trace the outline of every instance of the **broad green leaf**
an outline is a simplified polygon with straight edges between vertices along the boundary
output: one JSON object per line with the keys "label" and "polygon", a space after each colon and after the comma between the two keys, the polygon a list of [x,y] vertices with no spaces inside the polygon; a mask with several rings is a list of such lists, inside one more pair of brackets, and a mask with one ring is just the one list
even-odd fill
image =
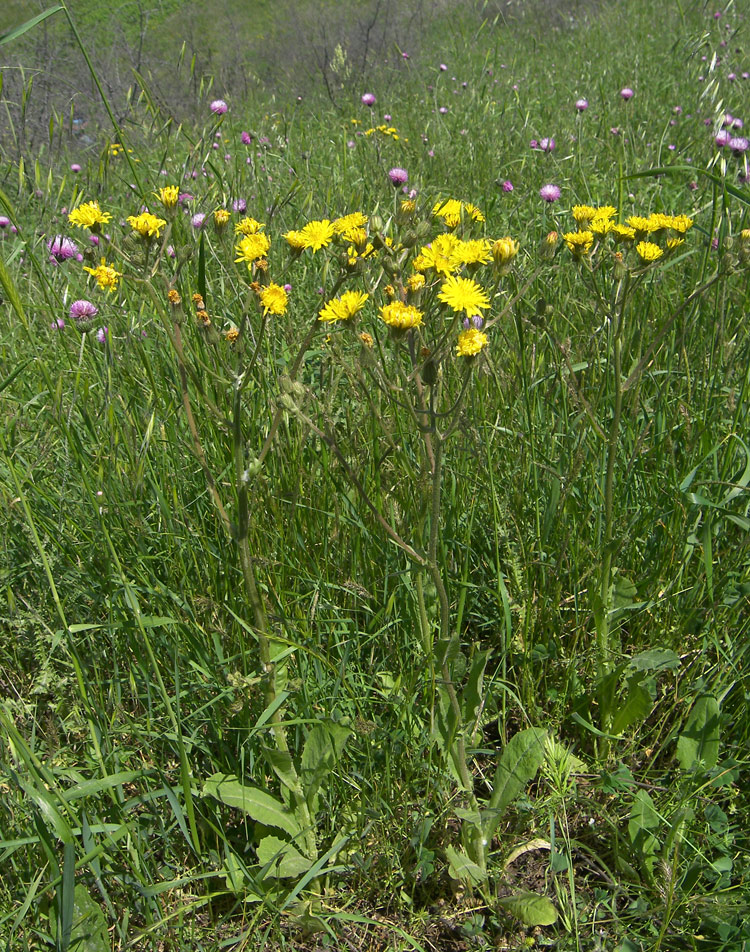
{"label": "broad green leaf", "polygon": [[462,851],[457,850],[449,846],[445,848],[445,856],[448,861],[450,874],[453,878],[471,886],[478,885],[486,879],[486,873]]}
{"label": "broad green leaf", "polygon": [[[262,750],[264,756],[284,786],[298,797],[302,796],[302,789],[294,768],[291,754],[287,751],[281,751],[274,747],[263,747]],[[286,799],[287,795],[282,791],[283,795]]]}
{"label": "broad green leaf", "polygon": [[485,670],[490,651],[476,651],[472,660],[466,684],[463,690],[461,700],[462,714],[465,726],[473,725],[476,721],[482,708],[483,700],[482,690]]}
{"label": "broad green leaf", "polygon": [[485,831],[485,837],[488,841],[494,832],[499,818],[508,806],[523,790],[536,774],[544,759],[545,751],[546,731],[540,728],[528,728],[518,733],[511,738],[502,753],[495,774],[492,794],[489,804],[490,809],[497,812],[489,822],[488,827]]}
{"label": "broad green leaf", "polygon": [[301,759],[300,777],[306,800],[311,807],[324,778],[333,768],[339,758],[351,731],[348,727],[332,722],[324,722],[316,725],[310,732],[306,740]]}
{"label": "broad green leaf", "polygon": [[520,920],[524,925],[532,927],[551,925],[557,921],[558,913],[553,903],[546,897],[530,892],[525,892],[502,898],[498,900],[498,904],[512,915]]}
{"label": "broad green leaf", "polygon": [[282,803],[263,790],[241,784],[235,777],[215,773],[204,782],[203,795],[213,797],[228,806],[241,810],[258,822],[283,830],[293,837],[299,835],[300,829],[295,819]]}
{"label": "broad green leaf", "polygon": [[706,768],[714,767],[718,761],[719,745],[719,704],[713,696],[703,695],[695,701],[684,729],[677,742],[676,755],[681,767],[686,770],[691,769],[701,761]]}
{"label": "broad green leaf", "polygon": [[297,878],[307,871],[312,865],[312,860],[304,856],[291,844],[273,836],[265,836],[259,843],[256,849],[259,862],[262,866],[270,865],[263,878]]}
{"label": "broad green leaf", "polygon": [[[84,884],[77,884],[75,888],[72,909],[72,921],[69,939],[68,952],[109,952],[110,945],[105,916],[100,907],[92,898]],[[50,910],[50,930],[53,938],[57,940],[58,926],[54,905]]]}
{"label": "broad green leaf", "polygon": [[620,735],[633,724],[644,721],[653,708],[653,702],[649,693],[640,682],[643,674],[638,674],[629,680],[627,693],[621,706],[615,710],[611,729],[613,734]]}
{"label": "broad green leaf", "polygon": [[656,648],[645,651],[638,654],[631,658],[627,666],[631,669],[642,671],[653,671],[676,670],[679,666],[679,657],[673,650]]}

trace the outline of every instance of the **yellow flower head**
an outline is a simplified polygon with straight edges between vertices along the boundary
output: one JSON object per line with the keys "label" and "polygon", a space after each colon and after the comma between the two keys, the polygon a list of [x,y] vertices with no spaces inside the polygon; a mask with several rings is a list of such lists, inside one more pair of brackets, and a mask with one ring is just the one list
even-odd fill
{"label": "yellow flower head", "polygon": [[563,240],[570,251],[577,257],[588,254],[592,247],[594,239],[592,231],[588,230],[587,231],[571,232],[563,235]]}
{"label": "yellow flower head", "polygon": [[415,273],[410,276],[407,281],[407,287],[408,291],[415,293],[421,290],[425,285],[425,278],[423,274],[419,273]]}
{"label": "yellow flower head", "polygon": [[610,230],[616,241],[634,241],[636,236],[636,231],[633,227],[616,223],[612,225]]}
{"label": "yellow flower head", "polygon": [[383,321],[388,325],[399,330],[404,330],[422,325],[422,313],[415,307],[397,300],[380,307],[380,315]]}
{"label": "yellow flower head", "polygon": [[572,209],[572,214],[575,221],[579,228],[586,226],[593,220],[597,213],[597,211],[593,206],[587,205],[575,205]]}
{"label": "yellow flower head", "polygon": [[448,233],[437,236],[431,244],[421,248],[420,252],[414,259],[413,266],[416,271],[424,271],[432,268],[439,274],[449,275],[461,267],[461,260],[456,251],[460,240],[453,235]]}
{"label": "yellow flower head", "polygon": [[136,216],[128,216],[127,221],[138,235],[145,240],[149,240],[153,238],[159,238],[161,230],[166,224],[165,220],[158,218],[147,211]]}
{"label": "yellow flower head", "polygon": [[693,219],[683,214],[680,215],[670,216],[669,227],[678,233],[684,235],[694,224]]}
{"label": "yellow flower head", "polygon": [[480,309],[486,309],[490,307],[488,295],[474,280],[461,277],[449,276],[443,284],[438,299],[447,304],[455,311],[463,311],[468,318],[477,314]]}
{"label": "yellow flower head", "polygon": [[454,254],[461,264],[467,266],[486,264],[491,260],[492,254],[489,239],[476,239],[465,241],[459,240],[455,248]]}
{"label": "yellow flower head", "polygon": [[403,199],[400,204],[400,208],[401,212],[404,216],[410,216],[415,213],[416,207],[416,201],[412,199]]}
{"label": "yellow flower head", "polygon": [[474,327],[470,327],[459,334],[456,352],[459,357],[475,357],[488,345],[488,338],[485,333]]}
{"label": "yellow flower head", "polygon": [[164,186],[154,193],[157,198],[161,201],[165,208],[174,208],[178,202],[179,196],[179,186]]}
{"label": "yellow flower head", "polygon": [[641,259],[646,263],[654,262],[663,256],[663,251],[659,246],[652,242],[642,241],[636,245],[636,250]]}
{"label": "yellow flower head", "polygon": [[601,237],[613,230],[614,226],[609,218],[605,218],[595,217],[589,224],[589,229],[593,234]]}
{"label": "yellow flower head", "polygon": [[68,218],[71,224],[78,227],[84,227],[96,232],[101,224],[105,224],[111,220],[111,214],[101,210],[98,201],[93,201],[83,204],[69,213]]}
{"label": "yellow flower head", "polygon": [[365,347],[370,348],[374,347],[374,339],[371,334],[366,332],[362,332],[359,336],[360,340]]}
{"label": "yellow flower head", "polygon": [[239,337],[239,328],[233,327],[227,330],[224,335],[227,342],[232,344],[236,342]]}
{"label": "yellow flower head", "polygon": [[251,217],[245,217],[238,222],[235,226],[235,232],[245,235],[251,235],[256,234],[265,228],[265,224],[259,222]]}
{"label": "yellow flower head", "polygon": [[300,252],[306,247],[306,240],[301,231],[297,230],[291,230],[286,233],[283,236],[293,251]]}
{"label": "yellow flower head", "polygon": [[225,209],[221,208],[215,210],[213,213],[214,225],[218,230],[222,230],[227,224],[230,218],[230,212]]}
{"label": "yellow flower head", "polygon": [[674,251],[685,243],[684,238],[670,237],[666,241],[668,251]]}
{"label": "yellow flower head", "polygon": [[520,250],[520,243],[510,237],[506,237],[496,240],[492,246],[492,255],[496,266],[500,269],[507,270]]}
{"label": "yellow flower head", "polygon": [[264,315],[270,314],[279,315],[285,314],[288,304],[288,297],[285,289],[277,284],[271,283],[261,289],[259,296]]}
{"label": "yellow flower head", "polygon": [[334,236],[334,228],[332,224],[329,220],[316,220],[310,222],[303,227],[299,233],[303,249],[310,248],[314,253],[328,245]]}
{"label": "yellow flower head", "polygon": [[357,233],[364,228],[368,221],[367,216],[360,212],[354,212],[336,219],[332,223],[335,235],[344,237],[344,239],[351,242],[358,243],[352,235],[353,232]]}
{"label": "yellow flower head", "polygon": [[96,280],[98,285],[101,289],[110,292],[116,290],[121,273],[116,271],[113,267],[106,264],[106,260],[103,256],[99,265],[95,268],[84,267],[84,270],[91,274]]}
{"label": "yellow flower head", "polygon": [[634,229],[638,236],[648,234],[657,229],[652,218],[647,218],[640,216],[630,216],[627,220],[627,225]]}
{"label": "yellow flower head", "polygon": [[356,315],[363,307],[369,297],[367,293],[359,291],[346,291],[340,297],[330,300],[319,313],[318,320],[329,323],[339,321],[347,320]]}
{"label": "yellow flower head", "polygon": [[461,222],[463,213],[466,213],[468,217],[477,222],[482,222],[485,220],[483,215],[477,207],[469,203],[464,203],[456,199],[448,199],[445,201],[438,201],[433,207],[433,216],[437,217],[442,219],[447,227],[454,230]]}
{"label": "yellow flower head", "polygon": [[652,213],[649,217],[649,221],[651,225],[651,232],[656,232],[661,231],[671,226],[672,216],[661,213]]}
{"label": "yellow flower head", "polygon": [[616,214],[617,210],[614,206],[601,206],[596,208],[594,218],[599,219],[611,219]]}
{"label": "yellow flower head", "polygon": [[270,240],[262,231],[257,233],[244,236],[235,248],[237,255],[234,262],[245,262],[249,268],[256,261],[264,257],[268,251],[270,246]]}

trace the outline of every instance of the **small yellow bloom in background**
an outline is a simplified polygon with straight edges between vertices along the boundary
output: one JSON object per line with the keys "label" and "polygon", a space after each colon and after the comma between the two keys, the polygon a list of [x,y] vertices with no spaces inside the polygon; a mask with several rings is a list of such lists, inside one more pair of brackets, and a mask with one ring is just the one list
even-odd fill
{"label": "small yellow bloom in background", "polygon": [[175,207],[179,198],[179,186],[164,186],[154,193],[166,208],[170,209]]}
{"label": "small yellow bloom in background", "polygon": [[225,339],[227,342],[232,344],[236,342],[239,337],[239,331],[237,327],[232,327],[225,332]]}
{"label": "small yellow bloom in background", "polygon": [[283,287],[275,283],[271,283],[261,289],[259,296],[264,315],[270,314],[279,315],[285,314],[288,304],[288,298],[287,293]]}
{"label": "small yellow bloom in background", "polygon": [[105,257],[103,257],[99,265],[95,268],[84,267],[84,270],[91,274],[96,280],[98,285],[101,289],[110,292],[116,290],[121,273],[115,270],[114,267],[107,265]]}
{"label": "small yellow bloom in background", "polygon": [[330,322],[347,320],[356,315],[364,306],[369,297],[367,293],[359,291],[346,291],[340,297],[331,299],[319,313],[318,321]]}
{"label": "small yellow bloom in background", "polygon": [[682,214],[680,215],[670,216],[669,227],[678,233],[684,235],[694,224],[693,219],[686,215]]}
{"label": "small yellow bloom in background", "polygon": [[456,351],[457,356],[466,357],[474,357],[480,353],[488,343],[488,339],[487,334],[474,327],[463,330],[459,335]]}
{"label": "small yellow bloom in background", "polygon": [[126,219],[136,233],[145,240],[160,237],[161,229],[166,225],[166,221],[155,216],[147,211],[136,216],[130,216]]}
{"label": "small yellow bloom in background", "polygon": [[249,269],[255,261],[264,257],[268,251],[270,246],[270,239],[262,232],[247,235],[234,247],[237,254],[235,262],[245,262]]}
{"label": "small yellow bloom in background", "polygon": [[214,210],[213,215],[214,225],[219,231],[224,229],[230,218],[230,212],[225,209],[222,208]]}
{"label": "small yellow bloom in background", "polygon": [[505,237],[495,241],[492,246],[492,254],[496,267],[506,273],[521,248],[519,242],[510,237]]}
{"label": "small yellow bloom in background", "polygon": [[634,241],[636,237],[636,228],[616,223],[611,226],[611,232],[617,241]]}
{"label": "small yellow bloom in background", "polygon": [[652,218],[647,218],[640,216],[630,216],[626,221],[627,225],[635,230],[637,237],[650,233],[658,229]]}
{"label": "small yellow bloom in background", "polygon": [[437,298],[448,305],[456,312],[462,311],[469,317],[478,313],[480,309],[486,309],[490,307],[488,295],[475,280],[450,275],[443,284]]}
{"label": "small yellow bloom in background", "polygon": [[374,339],[371,334],[366,332],[362,332],[359,336],[360,340],[365,347],[372,348],[374,345]]}
{"label": "small yellow bloom in background", "polygon": [[181,298],[178,291],[173,288],[168,291],[167,297],[170,304],[175,307],[181,303]]}
{"label": "small yellow bloom in background", "polygon": [[106,223],[110,221],[112,217],[110,213],[101,211],[98,201],[93,201],[82,204],[68,214],[68,219],[71,224],[78,227],[84,227],[93,231],[98,230],[98,226]]}
{"label": "small yellow bloom in background", "polygon": [[334,228],[332,224],[328,219],[323,220],[315,220],[307,223],[298,233],[304,249],[310,248],[314,253],[323,248],[328,246],[334,235]]}
{"label": "small yellow bloom in background", "polygon": [[411,199],[405,199],[401,201],[400,206],[401,213],[406,216],[409,216],[415,213],[416,208],[416,204],[415,200]]}
{"label": "small yellow bloom in background", "polygon": [[417,273],[410,276],[407,281],[407,289],[414,294],[424,288],[426,282],[424,275],[420,273]]}
{"label": "small yellow bloom in background", "polygon": [[245,217],[235,225],[235,232],[245,235],[251,235],[256,234],[265,228],[265,224],[259,222],[251,217]]}
{"label": "small yellow bloom in background", "polygon": [[567,247],[575,256],[579,257],[589,253],[593,245],[594,236],[591,230],[585,230],[587,231],[571,232],[563,235],[563,239]]}
{"label": "small yellow bloom in background", "polygon": [[659,246],[652,242],[642,241],[636,245],[636,250],[641,259],[646,263],[649,263],[657,260],[662,257],[664,252]]}
{"label": "small yellow bloom in background", "polygon": [[684,238],[669,237],[666,242],[668,251],[674,251],[685,243]]}
{"label": "small yellow bloom in background", "polygon": [[382,319],[387,325],[400,330],[404,330],[422,325],[422,320],[423,314],[414,306],[405,304],[400,301],[394,301],[385,305],[380,308],[380,315]]}

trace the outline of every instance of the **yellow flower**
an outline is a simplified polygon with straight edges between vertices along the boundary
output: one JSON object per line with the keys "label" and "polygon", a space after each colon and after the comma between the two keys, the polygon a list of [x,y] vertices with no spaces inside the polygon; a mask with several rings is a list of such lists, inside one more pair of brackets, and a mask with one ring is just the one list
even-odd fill
{"label": "yellow flower", "polygon": [[693,225],[693,219],[683,214],[670,217],[669,227],[678,233],[684,235]]}
{"label": "yellow flower", "polygon": [[271,283],[261,289],[259,296],[264,315],[270,314],[279,315],[285,314],[288,303],[288,298],[287,293],[284,288],[275,283]]}
{"label": "yellow flower", "polygon": [[286,233],[283,236],[292,249],[297,252],[301,252],[306,246],[306,240],[301,231],[297,230],[291,230]]}
{"label": "yellow flower", "polygon": [[480,353],[488,343],[488,338],[486,334],[474,327],[463,330],[459,335],[456,351],[457,356],[470,357],[474,357]]}
{"label": "yellow flower", "polygon": [[221,208],[215,210],[213,214],[214,222],[215,227],[219,230],[222,230],[228,222],[230,218],[230,214],[228,210]]}
{"label": "yellow flower", "polygon": [[359,336],[362,343],[365,347],[370,348],[374,347],[374,339],[371,334],[366,332],[362,332]]}
{"label": "yellow flower", "polygon": [[655,222],[650,218],[645,218],[641,216],[632,216],[627,219],[627,225],[634,229],[638,236],[650,233],[655,229]]}
{"label": "yellow flower", "polygon": [[616,223],[610,229],[612,233],[617,241],[631,241],[635,240],[636,234],[636,228]]}
{"label": "yellow flower", "polygon": [[363,307],[369,297],[367,293],[359,291],[346,291],[340,297],[330,300],[320,312],[318,320],[328,322],[347,320],[356,315]]}
{"label": "yellow flower", "polygon": [[165,208],[172,208],[176,206],[179,198],[179,186],[164,186],[154,193],[159,200],[161,201]]}
{"label": "yellow flower", "polygon": [[636,251],[645,263],[649,263],[657,260],[663,255],[663,251],[659,246],[652,242],[642,241],[636,245]]}
{"label": "yellow flower", "polygon": [[270,240],[264,233],[260,232],[254,234],[246,235],[235,248],[238,255],[234,262],[246,262],[249,269],[252,263],[265,256],[270,246]]}
{"label": "yellow flower", "polygon": [[464,209],[468,214],[471,219],[476,222],[484,222],[485,218],[481,211],[474,205],[470,203],[464,203]]}
{"label": "yellow flower", "polygon": [[420,273],[417,273],[410,276],[407,281],[407,287],[410,292],[415,293],[424,288],[426,282],[424,275]]}
{"label": "yellow flower", "polygon": [[101,210],[98,201],[93,201],[83,204],[69,213],[68,218],[70,223],[75,226],[88,228],[93,231],[98,230],[99,225],[107,223],[111,220],[111,214]]}
{"label": "yellow flower", "polygon": [[299,233],[303,248],[310,248],[314,253],[328,245],[334,236],[334,229],[332,223],[328,220],[316,220],[310,222],[303,227]]}
{"label": "yellow flower", "polygon": [[613,206],[601,206],[596,208],[594,218],[610,220],[616,213],[617,209]]}
{"label": "yellow flower", "polygon": [[469,265],[486,264],[490,261],[492,254],[490,247],[490,243],[488,239],[477,239],[466,241],[459,241],[455,248],[455,255],[462,265]]}
{"label": "yellow flower", "polygon": [[596,217],[589,223],[589,230],[594,234],[598,236],[603,236],[613,230],[614,226],[612,222],[607,218],[602,218]]}
{"label": "yellow flower", "polygon": [[95,268],[84,267],[84,270],[91,274],[96,280],[99,287],[104,290],[111,292],[115,290],[122,273],[116,271],[113,267],[106,264],[106,260],[103,256],[99,265]]}
{"label": "yellow flower", "polygon": [[380,308],[380,315],[383,321],[388,325],[397,329],[404,330],[422,325],[422,313],[414,306],[405,304],[397,300],[385,305]]}
{"label": "yellow flower", "polygon": [[127,221],[135,231],[144,239],[159,238],[161,230],[166,224],[166,221],[157,217],[150,213],[144,212],[137,216],[128,216]]}
{"label": "yellow flower", "polygon": [[416,204],[415,200],[411,199],[403,199],[400,204],[400,209],[402,214],[406,216],[410,216],[415,212],[416,208]]}
{"label": "yellow flower", "polygon": [[364,248],[367,243],[367,233],[363,227],[352,227],[342,234],[342,236],[345,240],[352,243],[357,248]]}
{"label": "yellow flower", "polygon": [[509,237],[505,237],[494,242],[492,246],[492,255],[496,266],[500,269],[506,271],[520,250],[520,243]]}
{"label": "yellow flower", "polygon": [[442,234],[435,238],[431,245],[423,246],[413,262],[414,270],[423,271],[432,268],[439,274],[449,275],[461,267],[461,261],[456,252],[459,241],[453,234]]}
{"label": "yellow flower", "polygon": [[594,237],[592,231],[586,231],[572,232],[564,234],[563,238],[568,248],[574,255],[578,257],[589,252],[592,248]]}
{"label": "yellow flower", "polygon": [[245,235],[251,235],[256,234],[265,228],[265,224],[259,222],[251,217],[245,217],[235,225],[235,232]]}
{"label": "yellow flower", "polygon": [[471,204],[462,202],[456,199],[448,199],[445,201],[438,201],[433,207],[433,216],[441,218],[449,229],[454,229],[459,225],[462,219],[462,213],[465,212],[473,221],[482,222],[485,220],[480,210],[475,206]]}
{"label": "yellow flower", "polygon": [[239,337],[239,329],[235,327],[232,327],[225,332],[225,338],[227,342],[232,344],[236,342]]}
{"label": "yellow flower", "polygon": [[442,285],[438,298],[449,305],[455,311],[463,311],[468,318],[477,314],[480,309],[486,309],[490,307],[488,295],[474,280],[450,275]]}
{"label": "yellow flower", "polygon": [[575,205],[572,209],[572,214],[575,221],[579,228],[590,223],[596,215],[597,211],[593,206],[587,205]]}
{"label": "yellow flower", "polygon": [[668,251],[673,251],[685,243],[684,238],[669,237],[666,242]]}
{"label": "yellow flower", "polygon": [[649,217],[649,221],[651,224],[651,231],[655,232],[663,230],[671,226],[672,216],[661,213],[652,213]]}
{"label": "yellow flower", "polygon": [[350,233],[354,229],[358,231],[364,228],[368,221],[367,216],[360,212],[354,212],[336,219],[332,223],[335,234],[342,236],[348,241],[352,241],[357,243]]}

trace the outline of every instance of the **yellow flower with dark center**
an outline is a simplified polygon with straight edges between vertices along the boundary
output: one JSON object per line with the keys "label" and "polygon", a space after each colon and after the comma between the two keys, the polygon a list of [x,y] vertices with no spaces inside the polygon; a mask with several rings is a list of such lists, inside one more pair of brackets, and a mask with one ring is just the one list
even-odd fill
{"label": "yellow flower with dark center", "polygon": [[259,222],[251,217],[245,217],[238,222],[235,226],[235,233],[239,233],[245,235],[251,235],[256,234],[265,228],[265,224]]}
{"label": "yellow flower with dark center", "polygon": [[449,276],[443,284],[437,297],[457,312],[463,311],[469,317],[478,314],[479,310],[490,308],[489,299],[485,291],[474,280],[461,277]]}
{"label": "yellow flower with dark center", "polygon": [[495,241],[492,246],[492,256],[496,266],[500,269],[504,270],[508,269],[510,265],[517,255],[520,249],[520,244],[509,236]]}
{"label": "yellow flower with dark center", "polygon": [[664,252],[659,246],[652,242],[642,241],[636,245],[636,250],[641,259],[646,263],[650,263],[655,261],[662,257]]}
{"label": "yellow flower with dark center", "polygon": [[237,254],[234,262],[245,262],[249,269],[253,263],[265,256],[269,249],[270,245],[270,239],[262,231],[254,234],[247,235],[234,247]]}
{"label": "yellow flower with dark center", "polygon": [[161,229],[166,225],[166,221],[155,216],[147,211],[136,216],[130,216],[126,219],[136,233],[145,240],[160,237]]}
{"label": "yellow flower with dark center", "polygon": [[302,247],[311,249],[314,253],[328,245],[334,236],[334,229],[332,223],[327,220],[316,220],[309,222],[301,229],[299,233],[302,243]]}
{"label": "yellow flower with dark center", "polygon": [[106,260],[103,256],[99,265],[96,268],[84,267],[84,270],[91,274],[96,280],[98,285],[101,289],[110,292],[116,290],[121,273],[116,271],[114,267],[107,265]]}
{"label": "yellow flower with dark center", "polygon": [[563,235],[563,239],[567,247],[575,256],[579,257],[590,252],[594,239],[592,231],[586,230],[587,231],[571,232]]}
{"label": "yellow flower with dark center", "polygon": [[422,325],[422,312],[412,305],[409,305],[397,300],[380,307],[380,315],[383,321],[388,325],[399,330],[404,330]]}
{"label": "yellow flower with dark center", "polygon": [[470,327],[459,334],[456,351],[458,357],[475,357],[488,345],[488,335],[474,327]]}
{"label": "yellow flower with dark center", "polygon": [[286,290],[282,286],[272,283],[261,288],[259,297],[264,316],[269,314],[278,315],[282,315],[286,312],[288,304],[288,298]]}
{"label": "yellow flower with dark center", "polygon": [[154,193],[157,198],[161,201],[165,208],[174,208],[178,202],[179,196],[179,186],[164,186]]}
{"label": "yellow flower with dark center", "polygon": [[330,300],[319,313],[318,320],[329,323],[339,321],[347,320],[356,315],[364,306],[369,297],[367,293],[359,291],[346,291],[340,297]]}
{"label": "yellow flower with dark center", "polygon": [[93,201],[83,204],[69,213],[68,218],[70,223],[75,226],[88,228],[90,231],[98,230],[99,225],[108,223],[112,218],[111,214],[101,210],[98,201]]}

